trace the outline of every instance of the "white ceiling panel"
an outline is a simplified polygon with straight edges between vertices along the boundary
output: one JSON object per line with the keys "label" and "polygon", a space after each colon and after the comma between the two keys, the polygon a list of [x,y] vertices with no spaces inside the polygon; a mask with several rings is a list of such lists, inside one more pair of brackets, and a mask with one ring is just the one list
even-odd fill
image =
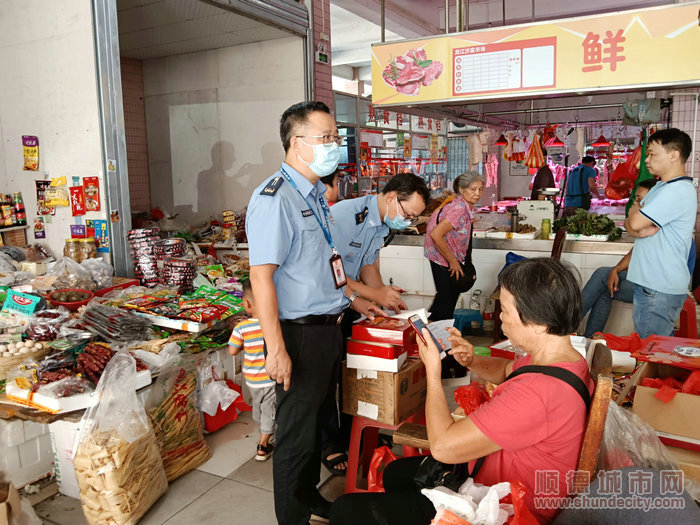
{"label": "white ceiling panel", "polygon": [[191,53],[254,42],[288,37],[290,33],[198,0],[117,0],[120,41],[120,54],[126,57],[140,59],[156,58],[178,54]]}

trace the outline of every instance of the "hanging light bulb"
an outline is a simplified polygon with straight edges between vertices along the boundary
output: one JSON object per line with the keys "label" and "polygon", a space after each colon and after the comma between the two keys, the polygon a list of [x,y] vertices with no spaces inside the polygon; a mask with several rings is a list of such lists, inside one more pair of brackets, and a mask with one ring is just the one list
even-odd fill
{"label": "hanging light bulb", "polygon": [[497,140],[496,140],[494,144],[499,146],[502,145],[507,145],[507,140],[504,135],[505,134],[501,133]]}

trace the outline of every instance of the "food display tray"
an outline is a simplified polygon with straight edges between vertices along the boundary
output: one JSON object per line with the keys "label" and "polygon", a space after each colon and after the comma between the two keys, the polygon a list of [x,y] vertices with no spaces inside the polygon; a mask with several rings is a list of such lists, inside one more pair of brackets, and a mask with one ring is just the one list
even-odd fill
{"label": "food display tray", "polygon": [[486,238],[503,239],[533,239],[538,238],[541,232],[540,230],[536,230],[536,231],[529,233],[497,232],[499,231],[488,231],[486,234]]}
{"label": "food display tray", "polygon": [[[30,389],[21,389],[13,382],[6,384],[6,398],[21,405],[36,408],[53,414],[62,413],[66,413],[87,408],[97,401],[95,391],[59,398],[47,395],[43,395],[39,392],[32,393]],[[149,370],[141,370],[136,373],[136,388],[137,390],[151,384],[152,378]]]}
{"label": "food display tray", "polygon": [[566,240],[583,241],[590,241],[603,242],[609,240],[609,234],[601,235],[592,235],[588,236],[580,234],[566,233]]}

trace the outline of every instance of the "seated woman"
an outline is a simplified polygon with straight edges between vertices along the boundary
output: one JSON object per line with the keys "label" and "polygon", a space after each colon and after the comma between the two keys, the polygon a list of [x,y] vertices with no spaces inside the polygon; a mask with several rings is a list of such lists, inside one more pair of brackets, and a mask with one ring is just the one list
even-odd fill
{"label": "seated woman", "polygon": [[[461,365],[468,367],[482,379],[498,384],[491,399],[462,420],[455,422],[450,413],[441,381],[441,362],[435,344],[420,345],[420,355],[427,372],[426,423],[431,453],[436,460],[451,464],[468,462],[472,473],[478,458],[485,458],[474,478],[476,482],[490,486],[502,481],[521,480],[527,488],[526,504],[539,521],[546,524],[556,516],[558,509],[535,503],[535,495],[555,498],[567,496],[568,474],[575,472],[585,429],[587,406],[571,383],[580,383],[592,395],[593,385],[585,359],[572,347],[569,335],[575,331],[580,318],[581,298],[577,279],[569,268],[559,261],[547,258],[534,258],[518,262],[505,269],[501,276],[502,329],[513,344],[521,348],[528,355],[515,361],[474,355],[472,345],[462,337],[456,329],[451,329],[452,354]],[[412,478],[422,458],[402,458],[390,464],[384,472],[385,494],[349,494],[341,497],[332,505],[331,524],[428,524],[437,510],[419,491]],[[543,373],[524,373],[508,379],[512,372],[526,365],[560,368],[577,375],[570,383]],[[545,488],[540,485],[543,476],[548,480]]]}

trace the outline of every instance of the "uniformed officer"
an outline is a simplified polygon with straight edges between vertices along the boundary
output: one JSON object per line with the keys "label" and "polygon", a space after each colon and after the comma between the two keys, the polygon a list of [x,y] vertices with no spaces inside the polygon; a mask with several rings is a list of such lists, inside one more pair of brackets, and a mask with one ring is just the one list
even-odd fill
{"label": "uniformed officer", "polygon": [[342,141],[328,107],[321,102],[307,101],[288,108],[281,117],[280,134],[286,155],[279,171],[254,190],[247,212],[246,228],[249,244],[251,279],[266,347],[266,369],[271,378],[277,381],[276,446],[273,461],[275,508],[278,523],[286,525],[308,524],[311,513],[327,518],[329,505],[316,490],[320,477],[320,437],[318,416],[321,405],[333,395],[341,355],[342,341],[339,324],[343,311],[348,305],[371,318],[383,312],[345,286],[345,274],[330,229],[333,219],[324,196],[325,187],[319,179],[335,171],[339,160],[339,145]]}
{"label": "uniformed officer", "polygon": [[[401,173],[390,179],[379,195],[372,195],[340,201],[333,208],[334,221],[331,228],[340,253],[343,259],[348,282],[361,296],[397,313],[408,308],[401,298],[401,288],[394,286],[385,285],[380,274],[378,255],[391,228],[400,231],[415,223],[430,199],[430,192],[423,179],[411,173]],[[345,473],[347,459],[346,452],[352,419],[344,414],[338,415],[338,408],[334,400],[333,404],[325,408],[322,417],[322,462],[333,476]],[[352,324],[359,316],[352,312],[346,312],[342,324],[344,338],[350,337]],[[342,388],[340,395],[342,407]]]}
{"label": "uniformed officer", "polygon": [[430,193],[423,179],[411,173],[401,173],[389,180],[379,195],[372,195],[340,201],[333,209],[335,221],[332,226],[340,254],[343,258],[346,274],[353,289],[359,292],[362,297],[369,299],[386,308],[398,312],[407,308],[400,295],[400,288],[383,284],[379,270],[378,254],[390,229],[401,231],[416,223],[430,199]]}

